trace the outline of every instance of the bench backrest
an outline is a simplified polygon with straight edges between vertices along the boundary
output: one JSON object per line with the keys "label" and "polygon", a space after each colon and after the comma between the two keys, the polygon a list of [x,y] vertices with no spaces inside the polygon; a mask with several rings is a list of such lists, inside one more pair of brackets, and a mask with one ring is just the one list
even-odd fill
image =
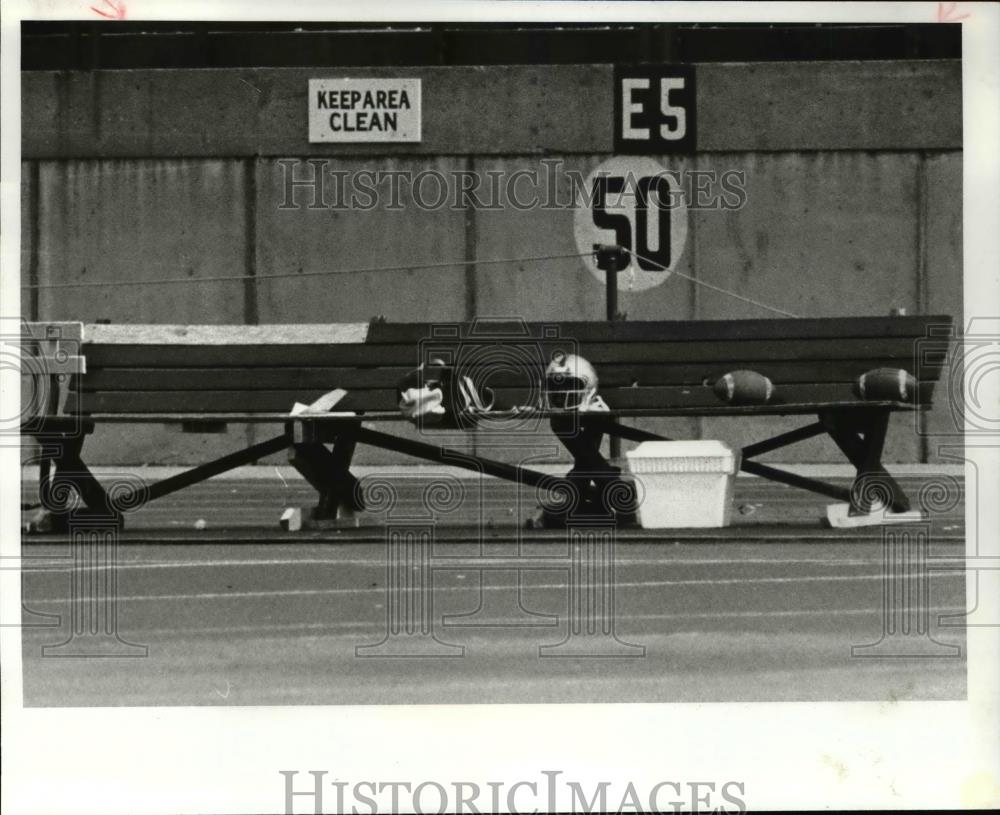
{"label": "bench backrest", "polygon": [[32,323],[22,322],[21,326],[20,347],[21,391],[21,410],[22,424],[29,423],[36,417],[61,414],[65,410],[72,386],[85,371],[85,359],[82,355],[83,324],[76,322],[46,323]]}
{"label": "bench backrest", "polygon": [[82,333],[86,372],[74,378],[75,403],[83,414],[166,414],[267,413],[288,411],[295,401],[309,403],[334,387],[348,390],[342,409],[395,412],[398,399],[396,383],[420,363],[439,357],[496,391],[498,407],[536,403],[543,370],[555,351],[583,354],[598,369],[601,395],[612,408],[640,413],[668,410],[698,413],[739,412],[722,403],[711,387],[720,376],[738,369],[756,370],[774,382],[773,413],[790,406],[861,403],[854,386],[861,374],[880,367],[907,369],[919,381],[917,405],[928,405],[947,354],[953,319],[946,316],[875,317],[718,321],[525,323],[517,320],[443,324],[382,322],[363,324],[238,326],[86,325]]}

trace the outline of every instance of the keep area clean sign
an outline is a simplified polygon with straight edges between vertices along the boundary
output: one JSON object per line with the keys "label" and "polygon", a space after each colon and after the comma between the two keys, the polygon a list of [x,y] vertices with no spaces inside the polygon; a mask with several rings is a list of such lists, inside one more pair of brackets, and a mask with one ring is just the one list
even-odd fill
{"label": "keep area clean sign", "polygon": [[310,143],[353,142],[421,142],[421,78],[389,79],[342,78],[338,79],[310,79],[308,92],[309,128]]}

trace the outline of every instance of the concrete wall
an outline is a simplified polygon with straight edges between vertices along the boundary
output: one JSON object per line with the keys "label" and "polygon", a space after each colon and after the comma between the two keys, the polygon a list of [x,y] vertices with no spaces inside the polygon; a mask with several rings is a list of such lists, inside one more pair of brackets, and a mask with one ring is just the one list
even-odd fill
{"label": "concrete wall", "polygon": [[[561,320],[604,318],[604,288],[577,258],[496,266],[473,261],[576,252],[572,210],[448,207],[427,211],[405,201],[400,210],[309,208],[309,189],[295,192],[300,206],[287,208],[285,159],[327,158],[326,173],[344,170],[516,172],[556,159],[585,176],[612,151],[611,65],[350,69],[350,76],[422,76],[424,140],[412,145],[311,145],[307,143],[305,80],[332,74],[329,69],[36,72],[22,74],[23,145],[22,280],[41,284],[117,280],[128,286],[25,290],[21,308],[27,317],[89,321],[222,323],[355,321],[381,314],[392,320],[455,320],[479,315]],[[914,313],[945,312],[961,321],[961,73],[958,61],[708,64],[697,66],[699,152],[689,157],[654,156],[668,170],[740,170],[746,174],[747,204],[739,211],[692,210],[679,271],[805,316],[884,314],[899,305]],[[92,462],[146,463],[194,461],[269,432],[270,428],[234,428],[229,436],[188,436],[156,427],[100,430],[88,447]],[[674,277],[656,288],[620,297],[631,319],[766,317],[767,313]],[[650,421],[649,426],[682,435],[703,434],[745,443],[795,421]],[[934,459],[934,444],[913,432],[912,419],[900,418],[889,437],[889,460]],[[780,460],[841,460],[832,443],[816,440],[774,454]],[[320,271],[456,261],[450,268],[319,276]],[[951,426],[944,384],[926,427],[942,432]],[[163,278],[183,278],[185,283],[131,285]],[[559,196],[570,193],[563,175]]]}
{"label": "concrete wall", "polygon": [[[609,153],[612,148],[612,65],[586,65],[319,69],[216,69],[67,72],[30,72],[22,74],[22,142],[25,158],[54,158],[103,156],[134,157],[451,154],[500,155],[531,153]],[[959,61],[708,63],[697,66],[699,148],[706,151],[961,149],[961,65]],[[306,124],[307,79],[335,76],[420,77],[423,81],[423,141],[417,145],[309,145]]]}

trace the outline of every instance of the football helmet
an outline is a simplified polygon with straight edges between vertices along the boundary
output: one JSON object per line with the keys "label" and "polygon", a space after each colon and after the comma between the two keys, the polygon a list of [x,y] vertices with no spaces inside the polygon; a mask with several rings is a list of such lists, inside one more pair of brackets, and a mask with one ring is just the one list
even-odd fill
{"label": "football helmet", "polygon": [[598,376],[592,365],[583,357],[558,351],[554,355],[546,370],[543,392],[545,406],[547,410],[570,412],[574,411],[585,412],[596,406],[598,382]]}

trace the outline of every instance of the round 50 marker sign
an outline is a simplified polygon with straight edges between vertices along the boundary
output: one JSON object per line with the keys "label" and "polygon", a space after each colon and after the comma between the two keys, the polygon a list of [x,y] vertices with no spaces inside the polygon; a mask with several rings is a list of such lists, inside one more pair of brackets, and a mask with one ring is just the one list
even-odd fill
{"label": "round 50 marker sign", "polygon": [[[628,267],[618,275],[618,289],[623,290],[645,290],[663,283],[674,269],[682,256],[687,234],[687,208],[681,186],[662,166],[652,159],[638,156],[615,156],[601,163],[589,174],[583,189],[578,190],[574,218],[574,230],[577,247],[581,253],[590,253],[596,244],[618,244],[635,253]],[[583,262],[599,281],[605,281],[605,272],[597,268],[594,258],[588,255]]]}

